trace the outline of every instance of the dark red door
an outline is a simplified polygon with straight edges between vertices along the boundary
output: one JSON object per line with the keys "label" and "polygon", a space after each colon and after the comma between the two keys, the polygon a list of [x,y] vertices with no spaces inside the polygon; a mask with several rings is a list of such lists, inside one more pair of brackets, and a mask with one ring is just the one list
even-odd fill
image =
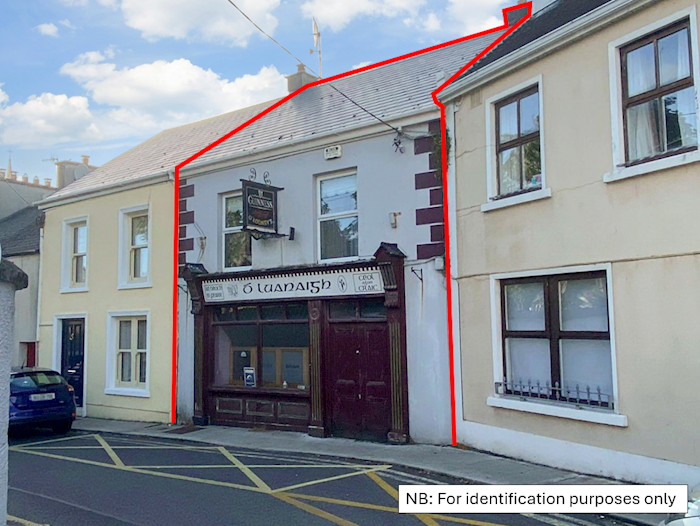
{"label": "dark red door", "polygon": [[386,441],[391,424],[390,358],[387,326],[383,323],[331,323],[329,327],[329,345],[330,369],[329,382],[331,401],[331,434],[335,436],[378,441]]}

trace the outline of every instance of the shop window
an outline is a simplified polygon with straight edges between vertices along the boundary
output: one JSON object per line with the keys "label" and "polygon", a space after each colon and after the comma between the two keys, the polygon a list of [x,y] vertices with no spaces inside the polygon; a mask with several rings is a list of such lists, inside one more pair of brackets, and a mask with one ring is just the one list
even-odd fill
{"label": "shop window", "polygon": [[309,329],[307,324],[277,324],[262,326],[263,383],[264,387],[287,387],[305,389],[309,382],[308,358],[309,348]]}
{"label": "shop window", "polygon": [[264,320],[280,320],[284,319],[284,305],[262,305],[261,308],[261,318]]}
{"label": "shop window", "polygon": [[308,319],[308,305],[305,303],[300,303],[296,304],[286,304],[286,314],[287,319],[292,320],[303,320]]}
{"label": "shop window", "polygon": [[242,195],[234,195],[224,196],[224,202],[223,207],[224,211],[222,235],[223,257],[223,266],[224,270],[247,268],[252,265],[252,253],[251,238],[250,234],[242,230],[243,224],[243,206]]}
{"label": "shop window", "polygon": [[318,211],[319,251],[320,260],[351,258],[359,256],[358,237],[357,175],[351,174],[320,178],[318,182],[319,207]]}
{"label": "shop window", "polygon": [[385,319],[387,314],[384,297],[379,298],[371,298],[359,300],[342,300],[329,302],[329,316],[332,320],[367,319]]}
{"label": "shop window", "polygon": [[215,346],[216,350],[215,375],[215,385],[244,386],[243,367],[257,367],[258,330],[256,325],[236,325],[234,326],[221,326],[217,328]]}

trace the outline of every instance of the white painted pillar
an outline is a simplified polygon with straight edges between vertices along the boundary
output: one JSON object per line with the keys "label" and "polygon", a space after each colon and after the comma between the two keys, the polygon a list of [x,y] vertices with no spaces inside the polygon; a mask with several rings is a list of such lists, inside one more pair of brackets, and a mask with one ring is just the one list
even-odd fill
{"label": "white painted pillar", "polygon": [[8,438],[10,375],[11,359],[12,351],[15,345],[14,336],[15,292],[27,287],[27,275],[12,263],[0,258],[0,525],[5,526],[7,521],[8,471]]}

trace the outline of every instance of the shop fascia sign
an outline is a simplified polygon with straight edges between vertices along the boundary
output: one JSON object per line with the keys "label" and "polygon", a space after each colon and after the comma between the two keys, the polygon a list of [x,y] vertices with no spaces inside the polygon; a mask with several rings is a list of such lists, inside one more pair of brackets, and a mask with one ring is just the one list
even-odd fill
{"label": "shop fascia sign", "polygon": [[379,268],[373,267],[364,269],[351,269],[334,271],[306,273],[301,274],[250,278],[236,278],[204,281],[202,286],[205,302],[212,303],[266,300],[301,299],[379,294],[384,293],[384,285]]}

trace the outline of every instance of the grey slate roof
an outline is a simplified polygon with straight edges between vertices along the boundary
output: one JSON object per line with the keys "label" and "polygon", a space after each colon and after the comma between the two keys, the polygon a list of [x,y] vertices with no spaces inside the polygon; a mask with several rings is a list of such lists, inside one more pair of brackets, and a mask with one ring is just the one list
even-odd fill
{"label": "grey slate roof", "polygon": [[40,220],[42,213],[37,207],[30,206],[16,212],[0,221],[0,245],[2,248],[2,257],[8,257],[23,254],[38,253],[40,248]]}
{"label": "grey slate roof", "polygon": [[[332,82],[340,91],[382,119],[390,120],[437,109],[430,94],[438,87],[437,73],[443,72],[446,80],[501,35],[500,31],[476,39],[472,39],[337,80]],[[376,120],[325,83],[307,89],[194,161],[190,166],[205,164],[224,157],[280,147],[295,141],[311,140],[325,134],[333,134],[377,124]],[[165,172],[259,113],[277,101],[262,104],[164,131],[109,162],[46,199],[45,203],[94,191]]]}
{"label": "grey slate roof", "polygon": [[467,77],[486,66],[551,32],[603,5],[614,0],[557,0],[527,20],[516,30],[460,77],[461,78]]}

